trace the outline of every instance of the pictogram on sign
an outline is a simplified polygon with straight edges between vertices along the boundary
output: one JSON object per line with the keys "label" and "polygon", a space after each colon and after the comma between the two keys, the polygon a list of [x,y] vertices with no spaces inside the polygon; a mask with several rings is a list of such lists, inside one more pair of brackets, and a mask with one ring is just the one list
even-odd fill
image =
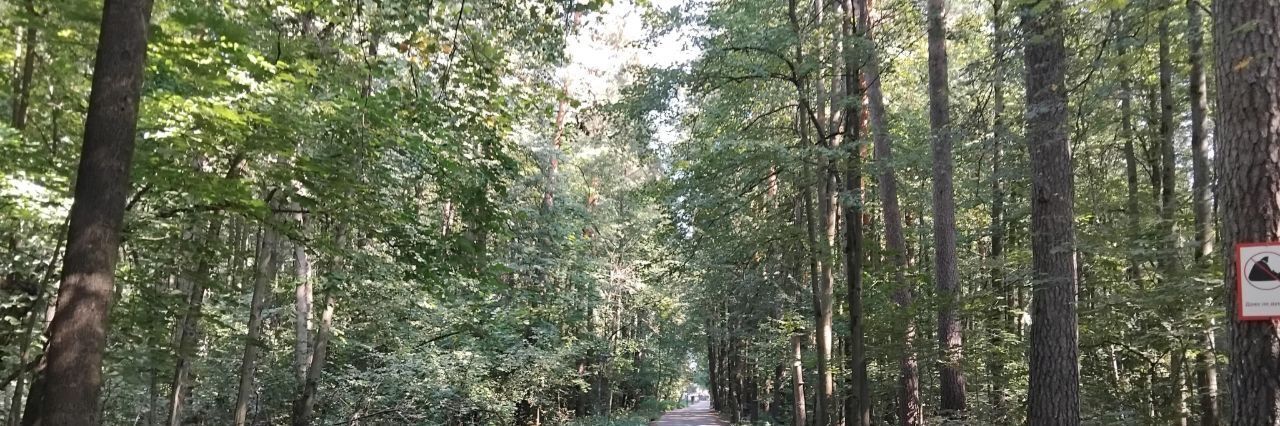
{"label": "pictogram on sign", "polygon": [[1267,243],[1241,243],[1236,246],[1236,274],[1238,282],[1237,295],[1238,315],[1241,320],[1263,320],[1280,317],[1280,265],[1280,242],[1271,242]]}

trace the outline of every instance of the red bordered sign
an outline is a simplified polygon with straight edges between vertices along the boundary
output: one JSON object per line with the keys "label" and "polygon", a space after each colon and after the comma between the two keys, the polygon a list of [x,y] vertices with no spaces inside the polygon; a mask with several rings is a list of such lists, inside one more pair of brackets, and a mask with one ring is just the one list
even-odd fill
{"label": "red bordered sign", "polygon": [[1238,316],[1240,320],[1267,320],[1280,317],[1280,242],[1266,242],[1264,243],[1241,243],[1236,245],[1235,262],[1237,281],[1237,298]]}

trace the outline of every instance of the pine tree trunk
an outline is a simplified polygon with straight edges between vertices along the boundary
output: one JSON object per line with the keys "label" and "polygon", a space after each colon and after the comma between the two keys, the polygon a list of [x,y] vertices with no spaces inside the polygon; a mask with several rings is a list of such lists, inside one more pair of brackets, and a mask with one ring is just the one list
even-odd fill
{"label": "pine tree trunk", "polygon": [[1185,426],[1188,415],[1186,402],[1185,387],[1186,378],[1184,373],[1186,360],[1185,351],[1182,346],[1175,346],[1171,355],[1170,370],[1170,381],[1171,413],[1174,417],[1173,424]]}
{"label": "pine tree trunk", "polygon": [[[1140,227],[1141,210],[1139,202],[1139,189],[1138,160],[1134,140],[1136,136],[1133,123],[1132,96],[1133,92],[1131,79],[1127,67],[1121,66],[1120,71],[1120,100],[1121,122],[1120,136],[1124,144],[1124,148],[1126,180],[1126,215],[1128,231],[1127,236],[1130,241],[1126,248],[1128,263],[1126,274],[1131,281],[1138,282],[1140,275],[1140,262],[1137,256],[1132,253],[1139,248],[1135,241],[1139,240],[1141,232]],[[1127,56],[1126,42],[1121,42],[1118,51],[1118,56],[1123,57]]]}
{"label": "pine tree trunk", "polygon": [[[1174,238],[1174,218],[1176,211],[1176,181],[1175,156],[1173,144],[1174,119],[1173,114],[1175,101],[1172,92],[1172,62],[1170,54],[1169,26],[1170,17],[1166,12],[1158,25],[1159,41],[1159,50],[1158,54],[1159,68],[1160,117],[1159,121],[1160,163],[1160,181],[1161,218],[1166,232],[1166,238]],[[1176,262],[1170,261],[1170,268],[1176,268]],[[1165,279],[1172,279],[1173,275],[1167,275]],[[1165,259],[1173,256],[1161,256]]]}
{"label": "pine tree trunk", "polygon": [[[897,180],[893,162],[892,146],[885,118],[885,109],[880,75],[878,53],[871,21],[872,8],[869,0],[852,1],[858,32],[870,42],[869,53],[861,70],[863,80],[867,82],[867,108],[876,160],[879,164],[879,197],[884,218],[884,238],[896,284],[893,299],[902,312],[909,312],[914,296],[913,284],[906,278],[907,260],[902,218],[897,191]],[[903,349],[899,359],[898,415],[903,426],[916,426],[921,424],[922,416],[919,395],[919,382],[916,355],[914,347],[915,325],[908,315],[903,315],[908,321],[901,329]]]}
{"label": "pine tree trunk", "polygon": [[1218,389],[1216,363],[1214,356],[1215,348],[1212,329],[1204,331],[1201,343],[1201,350],[1196,356],[1197,370],[1197,383],[1200,411],[1200,426],[1216,426],[1220,424],[1217,400]]}
{"label": "pine tree trunk", "polygon": [[[1161,201],[1161,227],[1165,240],[1160,246],[1171,248],[1162,250],[1158,263],[1161,267],[1161,282],[1172,283],[1179,281],[1182,269],[1178,261],[1176,215],[1177,211],[1176,194],[1176,177],[1174,141],[1174,103],[1172,88],[1172,79],[1173,69],[1170,48],[1170,13],[1164,13],[1158,25],[1159,46],[1158,53],[1159,71],[1160,117]],[[1175,337],[1171,343],[1175,352],[1172,360],[1170,379],[1171,379],[1169,399],[1171,403],[1169,410],[1174,418],[1173,424],[1185,426],[1187,415],[1186,398],[1184,394],[1184,378],[1181,372],[1181,365],[1185,358],[1180,340]]]}
{"label": "pine tree trunk", "polygon": [[1190,70],[1191,133],[1192,173],[1192,199],[1195,227],[1195,237],[1196,243],[1195,258],[1198,262],[1213,251],[1213,224],[1211,216],[1212,196],[1208,155],[1206,123],[1208,110],[1207,93],[1204,71],[1203,56],[1203,41],[1201,25],[1201,5],[1195,0],[1188,0],[1188,41],[1191,65]]}
{"label": "pine tree trunk", "polygon": [[[1139,284],[1141,279],[1141,260],[1136,253],[1143,248],[1142,240],[1141,219],[1142,212],[1139,197],[1139,187],[1138,158],[1135,145],[1134,116],[1132,102],[1133,96],[1132,77],[1127,66],[1122,63],[1119,69],[1120,88],[1119,97],[1121,119],[1119,136],[1123,143],[1126,185],[1125,211],[1126,229],[1123,234],[1127,242],[1120,246],[1124,251],[1126,262],[1125,276],[1132,283]],[[1112,384],[1118,394],[1125,394],[1120,379],[1120,365],[1112,354],[1112,361],[1114,380]],[[1130,41],[1126,39],[1118,43],[1117,56],[1126,57]],[[1118,19],[1121,37],[1129,30],[1122,17]],[[1111,345],[1110,352],[1115,353],[1115,345]]]}
{"label": "pine tree trunk", "polygon": [[268,224],[262,224],[261,239],[255,261],[254,285],[250,307],[250,315],[247,327],[247,335],[239,375],[239,384],[234,411],[234,425],[241,426],[247,424],[249,401],[253,393],[253,383],[257,365],[257,360],[261,345],[262,325],[262,312],[266,306],[266,299],[269,295],[279,264],[279,241],[275,231],[271,230]]}
{"label": "pine tree trunk", "polygon": [[1144,159],[1148,166],[1148,176],[1152,189],[1152,200],[1156,203],[1157,212],[1162,204],[1163,188],[1163,157],[1162,146],[1163,135],[1160,120],[1161,111],[1160,100],[1156,87],[1148,86],[1146,90],[1147,110],[1145,120],[1149,138],[1143,138],[1144,142]]}
{"label": "pine tree trunk", "polygon": [[937,339],[942,358],[939,367],[941,400],[939,410],[944,417],[956,419],[961,418],[966,407],[966,392],[962,366],[963,328],[958,311],[961,296],[956,259],[956,231],[953,180],[953,159],[949,107],[948,62],[945,43],[945,0],[928,0],[927,4],[928,26],[929,110],[932,136],[932,194],[934,221],[934,266],[935,282],[940,302]]}
{"label": "pine tree trunk", "polygon": [[[991,174],[991,203],[989,219],[990,249],[989,255],[991,266],[988,272],[991,290],[1007,301],[1012,299],[1004,279],[1004,255],[1005,219],[1004,202],[1005,192],[1002,168],[1003,144],[1009,133],[1004,115],[1005,105],[1004,71],[1005,51],[1004,15],[1001,0],[994,0],[992,12],[993,30],[992,50],[994,55],[993,72],[993,132],[991,152],[992,169]],[[989,399],[993,411],[994,419],[998,424],[1008,422],[1006,383],[1003,360],[996,355],[1003,352],[1004,338],[1012,321],[1005,306],[994,305],[988,326],[993,353],[988,355],[987,365],[991,380]]]}
{"label": "pine tree trunk", "polygon": [[[1245,0],[1221,0],[1213,2],[1213,31],[1218,108],[1215,158],[1218,163],[1219,216],[1224,247],[1234,248],[1237,243],[1280,240],[1280,159],[1276,154],[1280,141],[1280,74],[1280,55],[1276,55],[1276,47],[1280,45],[1280,3]],[[1224,250],[1224,280],[1230,355],[1231,425],[1272,425],[1280,423],[1280,352],[1280,323],[1273,321],[1243,321],[1238,318],[1238,266],[1232,250]]]}
{"label": "pine tree trunk", "polygon": [[[1207,144],[1206,123],[1208,111],[1207,93],[1203,63],[1202,6],[1197,0],[1188,0],[1188,44],[1190,60],[1191,143],[1192,163],[1192,201],[1194,220],[1194,234],[1196,243],[1194,258],[1197,271],[1204,271],[1208,256],[1213,250],[1213,222],[1211,216],[1212,195]],[[1214,359],[1213,331],[1211,327],[1204,331],[1196,361],[1200,424],[1204,426],[1216,426],[1219,421],[1217,398],[1217,377]]]}
{"label": "pine tree trunk", "polygon": [[1028,402],[1028,424],[1040,426],[1074,426],[1080,424],[1079,383],[1076,299],[1076,270],[1074,261],[1073,172],[1070,148],[1067,136],[1067,97],[1065,81],[1066,53],[1064,44],[1063,5],[1062,0],[1041,0],[1038,4],[1026,4],[1022,21],[1025,47],[1026,137],[1030,148],[1032,191],[1030,195],[1033,290]]}
{"label": "pine tree trunk", "polygon": [[67,244],[57,301],[57,315],[53,318],[45,357],[48,367],[42,380],[34,383],[30,395],[43,394],[42,410],[31,419],[42,424],[99,424],[99,399],[102,382],[101,368],[124,212],[128,192],[147,41],[147,32],[152,4],[150,0],[105,0],[80,160],[77,175],[74,201],[70,214]]}

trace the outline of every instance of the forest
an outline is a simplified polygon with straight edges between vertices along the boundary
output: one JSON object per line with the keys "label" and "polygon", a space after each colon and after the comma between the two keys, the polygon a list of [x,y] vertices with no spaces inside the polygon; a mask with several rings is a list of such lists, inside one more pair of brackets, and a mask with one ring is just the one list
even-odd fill
{"label": "forest", "polygon": [[[710,425],[1280,425],[1280,276],[1268,261],[1280,258],[1280,2],[1264,0],[4,0],[0,5],[0,81],[0,347],[0,425]],[[692,420],[689,391],[708,391],[712,420]]]}

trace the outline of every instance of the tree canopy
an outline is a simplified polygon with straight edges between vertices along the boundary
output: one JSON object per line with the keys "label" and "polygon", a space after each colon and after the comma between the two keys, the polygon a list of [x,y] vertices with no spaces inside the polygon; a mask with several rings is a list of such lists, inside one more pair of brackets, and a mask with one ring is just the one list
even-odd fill
{"label": "tree canopy", "polygon": [[885,424],[1275,424],[1280,418],[1276,321],[1244,315],[1242,271],[1267,261],[1235,258],[1238,244],[1280,241],[1280,130],[1280,57],[1280,7],[1263,1],[949,0],[358,1],[11,0],[0,5],[0,62],[8,67],[0,99],[9,108],[0,135],[0,420],[6,425],[67,424],[643,424],[707,391],[713,408],[730,424],[856,425]]}

